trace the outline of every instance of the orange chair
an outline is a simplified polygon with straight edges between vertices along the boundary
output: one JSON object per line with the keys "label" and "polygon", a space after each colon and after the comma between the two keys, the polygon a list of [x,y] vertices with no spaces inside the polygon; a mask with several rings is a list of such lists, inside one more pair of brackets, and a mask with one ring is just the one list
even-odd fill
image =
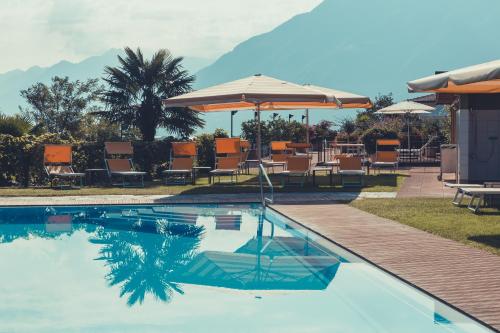
{"label": "orange chair", "polygon": [[274,167],[280,167],[284,170],[286,170],[287,161],[287,157],[292,154],[292,149],[287,148],[287,144],[292,143],[289,141],[272,141],[270,145],[270,149],[271,153],[270,156],[270,160],[263,161],[263,165],[268,169],[271,168],[274,174]]}
{"label": "orange chair", "polygon": [[378,170],[379,174],[382,168],[389,168],[395,173],[398,168],[399,155],[400,141],[396,139],[379,139],[376,143],[376,149],[375,158],[371,165],[374,170]]}
{"label": "orange chair", "polygon": [[48,144],[44,146],[44,168],[49,178],[50,186],[54,188],[54,183],[58,183],[60,188],[65,187],[64,182],[67,182],[66,186],[71,188],[73,180],[78,179],[81,187],[83,186],[83,178],[85,177],[85,173],[77,173],[73,170],[72,163],[72,145],[60,145]]}
{"label": "orange chair", "polygon": [[[349,156],[343,155],[338,157],[339,161],[339,173],[341,177],[341,183],[343,187],[354,186],[359,187],[363,187],[363,180],[365,173],[362,167],[362,158],[358,156]],[[348,178],[354,178],[354,181],[347,181]]]}
{"label": "orange chair", "polygon": [[240,138],[216,138],[215,157],[216,162],[215,169],[209,172],[209,182],[211,183],[213,178],[217,177],[220,183],[221,176],[230,176],[231,178],[230,182],[233,183],[235,178],[237,183],[240,169],[241,165],[241,142]]}
{"label": "orange chair", "polygon": [[123,182],[113,185],[121,185],[124,187],[134,187],[134,183],[127,183],[125,179],[133,179],[137,178],[141,180],[137,185],[144,187],[144,178],[145,172],[136,171],[134,166],[133,159],[134,151],[131,142],[105,142],[104,159],[109,178],[112,181],[114,177],[120,178]]}
{"label": "orange chair", "polygon": [[[288,184],[297,184],[303,187],[309,173],[310,169],[310,158],[307,156],[287,156],[287,170],[282,171],[280,174],[282,176],[281,180],[282,186],[285,186],[285,180],[288,180]],[[300,182],[296,183],[290,183],[290,177],[300,177]]]}
{"label": "orange chair", "polygon": [[183,183],[185,186],[187,178],[191,178],[193,185],[195,181],[194,167],[197,156],[196,149],[196,142],[173,142],[171,151],[170,152],[170,156],[169,169],[164,171],[166,185]]}

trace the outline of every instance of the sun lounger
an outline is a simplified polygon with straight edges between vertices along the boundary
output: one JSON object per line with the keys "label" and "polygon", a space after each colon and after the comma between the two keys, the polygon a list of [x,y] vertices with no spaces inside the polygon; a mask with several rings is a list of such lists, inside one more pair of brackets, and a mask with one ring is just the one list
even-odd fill
{"label": "sun lounger", "polygon": [[[105,156],[105,163],[108,174],[111,181],[115,178],[120,178],[122,182],[114,185],[121,185],[124,187],[134,187],[134,183],[127,183],[125,179],[139,179],[140,181],[137,185],[144,187],[144,176],[147,172],[136,171],[132,159],[134,153],[131,142],[105,142],[105,148],[104,152]],[[125,156],[128,158],[117,158],[114,156]],[[115,158],[111,158],[112,155]]]}
{"label": "sun lounger", "polygon": [[470,196],[471,198],[467,208],[475,213],[479,213],[480,211],[481,204],[485,202],[485,197],[500,197],[500,188],[484,188],[486,187],[480,188],[467,187],[465,188],[460,188],[464,195]]}
{"label": "sun lounger", "polygon": [[395,173],[398,168],[398,152],[396,151],[377,151],[375,155],[375,160],[371,165],[374,170],[378,170],[379,174],[381,169],[390,169]]}
{"label": "sun lounger", "polygon": [[[282,186],[285,186],[285,181],[288,180],[288,184],[297,184],[303,187],[309,173],[310,165],[310,160],[308,156],[288,156],[287,161],[287,170],[280,172],[281,178]],[[291,183],[290,180],[291,177],[300,177],[300,182],[296,183]]]}
{"label": "sun lounger", "polygon": [[170,157],[169,169],[164,171],[165,181],[166,185],[175,184],[186,184],[186,179],[191,178],[193,185],[195,181],[193,170],[197,154],[196,151],[196,142],[173,142]]}
{"label": "sun lounger", "polygon": [[[347,187],[351,186],[358,187],[363,187],[363,180],[365,172],[362,168],[362,161],[361,157],[355,156],[339,156],[339,173],[341,177],[341,183],[343,187]],[[347,181],[347,179],[354,179],[354,181]]]}
{"label": "sun lounger", "polygon": [[209,182],[212,183],[213,178],[217,177],[220,184],[220,176],[230,176],[231,178],[230,183],[238,182],[238,177],[240,162],[240,157],[218,157],[216,164],[216,168],[208,173],[210,177]]}
{"label": "sun lounger", "polygon": [[[49,178],[50,186],[54,188],[54,184],[57,180],[60,188],[67,187],[71,187],[72,180],[79,180],[80,186],[81,188],[83,185],[83,179],[86,175],[83,173],[78,173],[73,170],[72,163],[72,145],[45,145],[44,150],[44,168]],[[63,182],[66,182],[70,185],[64,185]]]}
{"label": "sun lounger", "polygon": [[450,183],[444,183],[445,187],[453,188],[457,189],[453,200],[452,203],[458,206],[461,205],[464,195],[463,188],[484,188],[484,185],[480,184],[470,184]]}

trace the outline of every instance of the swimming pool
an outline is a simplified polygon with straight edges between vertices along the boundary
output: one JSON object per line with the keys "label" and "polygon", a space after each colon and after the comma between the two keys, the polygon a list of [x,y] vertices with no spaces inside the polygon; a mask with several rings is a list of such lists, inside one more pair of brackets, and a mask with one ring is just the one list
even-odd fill
{"label": "swimming pool", "polygon": [[490,332],[487,328],[303,228],[275,212],[256,205],[147,205],[143,206],[91,206],[0,208],[0,332],[279,332]]}

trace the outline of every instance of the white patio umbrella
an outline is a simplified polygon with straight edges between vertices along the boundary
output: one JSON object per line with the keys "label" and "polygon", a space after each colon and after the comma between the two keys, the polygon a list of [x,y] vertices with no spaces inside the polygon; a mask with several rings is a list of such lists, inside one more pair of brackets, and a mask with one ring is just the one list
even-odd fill
{"label": "white patio umbrella", "polygon": [[408,88],[409,92],[427,92],[450,93],[458,94],[481,93],[500,93],[500,59],[489,62],[466,67],[438,74],[408,82]]}
{"label": "white patio umbrella", "polygon": [[405,115],[407,119],[408,134],[408,147],[410,153],[411,151],[410,126],[410,121],[409,116],[412,115],[427,114],[435,110],[434,108],[427,105],[411,101],[404,101],[379,110],[375,113],[379,114],[392,115]]}
{"label": "white patio umbrella", "polygon": [[244,110],[255,110],[257,114],[257,157],[260,163],[262,159],[261,150],[260,115],[261,110],[283,110],[317,108],[336,108],[349,106],[349,100],[344,104],[338,100],[333,91],[323,91],[258,74],[253,76],[200,90],[164,100],[164,105],[168,107],[188,107],[199,112],[210,112]]}

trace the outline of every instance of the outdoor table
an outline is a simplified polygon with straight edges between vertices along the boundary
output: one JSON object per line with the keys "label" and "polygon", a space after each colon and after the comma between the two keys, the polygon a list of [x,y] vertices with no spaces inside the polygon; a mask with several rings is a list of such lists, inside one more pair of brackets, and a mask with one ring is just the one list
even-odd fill
{"label": "outdoor table", "polygon": [[313,173],[313,186],[317,185],[316,184],[316,173],[319,172],[326,172],[327,175],[329,175],[329,182],[330,186],[333,186],[333,168],[331,167],[314,167],[312,171]]}
{"label": "outdoor table", "polygon": [[96,174],[101,173],[105,174],[107,173],[107,169],[99,168],[88,168],[90,169],[85,169],[85,174],[87,178],[88,176],[88,185],[92,185],[93,184],[92,179],[92,174]]}
{"label": "outdoor table", "polygon": [[192,184],[195,185],[196,183],[196,177],[198,172],[203,170],[208,172],[209,171],[213,168],[210,167],[202,166],[196,166],[192,168]]}

